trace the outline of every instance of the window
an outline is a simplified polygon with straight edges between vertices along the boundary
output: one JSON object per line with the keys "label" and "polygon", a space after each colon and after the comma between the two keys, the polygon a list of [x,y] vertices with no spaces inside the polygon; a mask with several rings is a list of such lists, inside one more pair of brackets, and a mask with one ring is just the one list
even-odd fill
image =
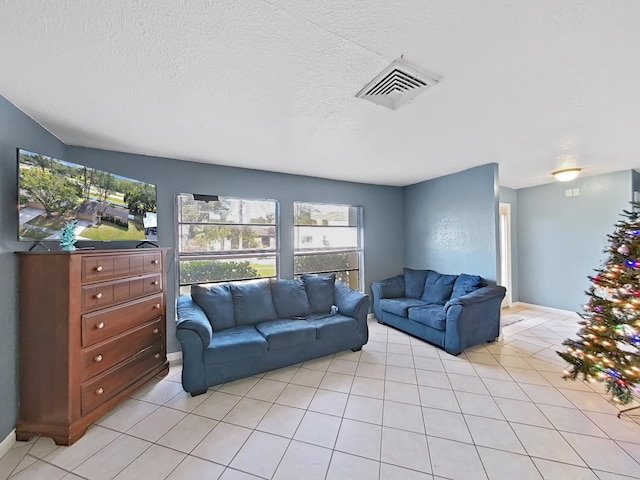
{"label": "window", "polygon": [[194,200],[192,194],[178,194],[176,198],[178,250],[178,269],[180,293],[188,293],[190,285],[265,277],[277,277],[278,254],[277,202],[272,200],[253,200],[224,197],[219,197],[217,201]]}
{"label": "window", "polygon": [[361,237],[361,207],[342,205],[333,205],[295,202],[294,207],[294,272],[296,276],[306,273],[336,273],[336,279],[355,289],[363,290],[361,270],[363,251]]}

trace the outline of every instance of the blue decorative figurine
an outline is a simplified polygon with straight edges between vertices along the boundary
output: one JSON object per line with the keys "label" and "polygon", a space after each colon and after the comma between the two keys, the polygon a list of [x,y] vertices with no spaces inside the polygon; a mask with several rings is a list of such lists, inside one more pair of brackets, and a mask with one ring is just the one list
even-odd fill
{"label": "blue decorative figurine", "polygon": [[64,227],[60,230],[61,234],[60,243],[62,250],[67,251],[75,251],[76,249],[75,245],[76,241],[76,238],[74,230],[77,224],[77,220],[74,219],[65,223]]}

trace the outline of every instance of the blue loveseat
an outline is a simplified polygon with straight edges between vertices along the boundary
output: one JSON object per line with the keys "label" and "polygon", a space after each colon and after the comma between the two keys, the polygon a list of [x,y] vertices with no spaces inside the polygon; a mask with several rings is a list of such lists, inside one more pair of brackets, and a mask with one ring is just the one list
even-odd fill
{"label": "blue loveseat", "polygon": [[459,275],[445,275],[432,270],[417,270],[405,268],[403,274],[381,281],[373,282],[372,287],[374,313],[379,323],[387,324],[438,346],[453,355],[458,355],[465,349],[483,342],[494,341],[500,334],[500,315],[501,303],[507,290],[501,286],[488,286],[480,276],[463,274]]}
{"label": "blue loveseat", "polygon": [[349,349],[358,350],[368,341],[367,315],[370,303],[368,296],[335,281],[335,274],[325,275],[303,275],[301,280],[276,279],[193,286],[190,295],[181,295],[177,302],[177,337],[181,345],[183,358],[182,383],[185,390],[193,395],[204,393],[211,386]]}

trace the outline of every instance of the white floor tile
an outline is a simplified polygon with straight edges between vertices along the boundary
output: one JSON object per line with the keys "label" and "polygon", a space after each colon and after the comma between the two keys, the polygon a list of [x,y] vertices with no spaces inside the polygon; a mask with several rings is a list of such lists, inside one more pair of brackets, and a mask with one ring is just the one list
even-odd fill
{"label": "white floor tile", "polygon": [[437,477],[443,477],[454,480],[486,480],[487,476],[475,446],[470,444],[462,443],[434,437],[428,437],[428,445],[430,453],[433,474]]}
{"label": "white floor tile", "polygon": [[342,416],[344,412],[349,395],[345,393],[332,391],[328,390],[318,389],[315,394],[308,409],[312,411],[338,416]]}
{"label": "white floor tile", "polygon": [[404,403],[415,405],[420,405],[420,401],[419,390],[417,385],[387,381],[385,381],[385,392],[384,399]]}
{"label": "white floor tile", "polygon": [[498,397],[519,400],[529,400],[529,398],[519,385],[515,382],[488,378],[483,378],[482,380],[489,393],[494,397]]}
{"label": "white floor tile", "polygon": [[297,385],[289,384],[285,388],[276,401],[279,404],[290,406],[292,407],[306,409],[309,405],[315,394],[316,390],[315,388]]}
{"label": "white floor tile", "polygon": [[575,451],[556,430],[549,429],[533,426],[512,423],[511,426],[520,440],[529,455],[532,456],[579,466],[585,466],[585,464]]}
{"label": "white floor tile", "polygon": [[329,415],[308,411],[304,416],[294,436],[294,439],[305,442],[328,448],[334,448],[337,436],[340,428],[341,418]]}
{"label": "white floor tile", "polygon": [[91,480],[105,480],[112,479],[152,445],[150,442],[137,438],[126,435],[122,435],[94,454],[84,462],[74,469],[74,473]]}
{"label": "white floor tile", "polygon": [[196,479],[201,480],[218,480],[226,468],[222,466],[193,456],[188,456],[173,470],[166,480],[192,480]]}
{"label": "white floor tile", "polygon": [[327,474],[326,480],[337,480],[356,479],[379,480],[380,462],[344,453],[338,451],[334,451]]}
{"label": "white floor tile", "polygon": [[229,466],[257,476],[268,478],[272,477],[289,444],[290,440],[285,438],[262,432],[254,431],[242,447]]}
{"label": "white floor tile", "polygon": [[402,367],[409,368],[414,368],[414,363],[412,355],[403,355],[392,353],[387,353],[386,364],[388,366]]}
{"label": "white floor tile", "polygon": [[97,424],[104,427],[121,432],[125,432],[134,425],[160,407],[158,405],[137,400],[137,399],[130,398],[109,414],[98,421]]}
{"label": "white floor tile", "polygon": [[241,379],[221,385],[218,391],[230,394],[237,395],[246,395],[260,379],[256,377],[248,377]]}
{"label": "white floor tile", "polygon": [[181,411],[164,407],[160,407],[135,425],[126,432],[129,435],[144,439],[150,442],[155,442],[183,419],[187,414]]}
{"label": "white floor tile", "polygon": [[252,388],[246,395],[247,397],[270,402],[274,402],[282,392],[287,385],[286,383],[262,378]]}
{"label": "white floor tile", "polygon": [[325,374],[325,372],[321,370],[317,370],[304,368],[300,368],[294,375],[289,383],[311,387],[318,387],[320,384]]}
{"label": "white floor tile", "polygon": [[138,457],[114,478],[118,480],[126,480],[136,478],[165,478],[186,458],[186,454],[157,445],[153,445]]}
{"label": "white floor tile", "polygon": [[599,480],[599,476],[593,473],[590,469],[553,461],[537,458],[532,458],[532,460],[535,464],[545,480],[565,480],[569,479],[574,480]]}
{"label": "white floor tile", "polygon": [[384,399],[384,389],[385,387],[384,380],[371,378],[367,378],[356,376],[352,384],[351,394],[381,399]]}
{"label": "white floor tile", "polygon": [[384,463],[381,463],[380,474],[380,480],[434,480],[432,475]]}
{"label": "white floor tile", "polygon": [[63,478],[68,473],[67,471],[40,460],[37,460],[28,467],[11,477],[11,480],[57,480]]}
{"label": "white floor tile", "polygon": [[71,471],[79,465],[116,439],[120,434],[114,431],[95,425],[88,429],[85,435],[81,438],[70,448],[59,448],[54,450],[43,458],[45,461],[63,469]]}
{"label": "white floor tile", "polygon": [[344,418],[382,425],[383,407],[383,401],[379,399],[354,395],[350,395],[344,413]]}
{"label": "white floor tile", "polygon": [[188,415],[177,424],[157,441],[158,444],[186,453],[190,453],[213,429],[219,422],[208,418],[194,415]]}
{"label": "white floor tile", "polygon": [[250,429],[224,423],[219,423],[198,445],[191,453],[191,455],[224,465],[228,465],[252,433]]}
{"label": "white floor tile", "polygon": [[505,418],[510,422],[520,423],[524,424],[549,428],[553,428],[553,426],[539,408],[534,403],[527,401],[515,400],[504,398],[494,398],[495,402],[497,403]]}
{"label": "white floor tile", "polygon": [[412,384],[417,384],[416,373],[415,369],[413,368],[402,367],[387,365],[386,371],[386,375],[385,379],[389,381]]}
{"label": "white floor tile", "polygon": [[196,408],[193,411],[194,414],[205,416],[212,419],[221,420],[242,398],[242,397],[218,391],[215,391],[212,395]]}
{"label": "white floor tile", "polygon": [[439,388],[452,389],[450,382],[446,373],[427,370],[416,369],[416,376],[418,385],[422,386],[426,386]]}
{"label": "white floor tile", "polygon": [[222,420],[225,422],[249,428],[255,428],[273,404],[272,403],[245,397],[236,404]]}
{"label": "white floor tile", "polygon": [[539,480],[543,479],[532,460],[528,456],[484,447],[478,447],[479,454],[489,479]]}
{"label": "white floor tile", "polygon": [[456,397],[460,406],[461,411],[466,414],[488,417],[496,419],[502,419],[504,418],[494,399],[490,396],[464,392],[456,392]]}
{"label": "white floor tile", "polygon": [[383,364],[370,363],[366,363],[360,362],[357,367],[355,375],[358,377],[365,377],[375,379],[379,379],[384,380],[386,371],[386,366]]}
{"label": "white floor tile", "polygon": [[465,419],[472,436],[474,444],[478,446],[482,446],[507,451],[518,454],[527,454],[518,438],[514,433],[507,421],[497,420],[495,419],[470,415],[465,415]]}
{"label": "white floor tile", "polygon": [[343,452],[368,458],[373,460],[380,461],[380,456],[381,436],[382,426],[347,419],[343,419],[336,443],[335,449]]}
{"label": "white floor tile", "polygon": [[423,417],[425,425],[426,435],[433,436],[468,443],[472,443],[472,439],[463,415],[460,413],[423,407]]}
{"label": "white floor tile", "polygon": [[420,433],[425,433],[425,428],[422,413],[422,408],[417,405],[410,405],[384,400],[383,423],[384,426]]}
{"label": "white floor tile", "polygon": [[438,388],[428,387],[421,387],[419,389],[420,401],[422,406],[427,407],[458,412],[460,412],[460,408],[456,397],[453,391]]}
{"label": "white floor tile", "polygon": [[332,449],[323,448],[318,446],[300,442],[293,440],[289,446],[273,477],[273,480],[299,480],[303,477],[306,480],[324,480],[327,472],[332,453]]}
{"label": "white floor tile", "polygon": [[426,435],[384,427],[382,433],[382,448],[381,461],[390,464],[427,473],[431,473],[431,465]]}
{"label": "white floor tile", "polygon": [[291,438],[294,434],[300,423],[305,413],[304,410],[282,405],[274,404],[262,419],[256,428],[258,430]]}
{"label": "white floor tile", "polygon": [[475,376],[464,375],[449,373],[448,375],[452,388],[457,391],[488,395],[490,394],[483,382],[479,377]]}
{"label": "white floor tile", "polygon": [[188,392],[182,391],[172,398],[172,399],[165,403],[165,406],[171,408],[179,410],[186,412],[191,412],[206,400],[213,392],[208,391],[203,394],[192,397]]}
{"label": "white floor tile", "polygon": [[327,372],[324,377],[319,387],[322,389],[336,391],[344,393],[349,393],[353,382],[354,377],[351,375],[340,374],[340,373]]}
{"label": "white floor tile", "polygon": [[557,430],[568,432],[603,437],[607,435],[599,428],[584,414],[575,408],[568,408],[549,405],[539,404],[538,407],[554,426]]}
{"label": "white floor tile", "polygon": [[354,375],[358,364],[357,362],[334,358],[329,366],[328,370],[329,372],[338,373],[349,375]]}
{"label": "white floor tile", "polygon": [[571,433],[561,433],[564,437],[583,459],[591,469],[601,470],[623,475],[636,476],[640,474],[640,465],[613,440]]}

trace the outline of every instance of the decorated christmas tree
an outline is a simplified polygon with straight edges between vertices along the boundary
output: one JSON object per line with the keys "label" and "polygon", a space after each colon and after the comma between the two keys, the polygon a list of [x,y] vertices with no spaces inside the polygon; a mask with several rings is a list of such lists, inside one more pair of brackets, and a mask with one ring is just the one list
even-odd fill
{"label": "decorated christmas tree", "polygon": [[570,364],[565,373],[565,378],[574,380],[579,376],[584,379],[602,381],[615,402],[627,404],[640,394],[640,204],[634,202],[632,211],[624,211],[612,234],[608,235],[609,246],[605,251],[606,257],[604,264],[591,279],[591,285],[587,291],[588,301],[581,316],[581,328],[577,333],[578,339],[567,339],[562,344],[567,348],[558,354]]}

